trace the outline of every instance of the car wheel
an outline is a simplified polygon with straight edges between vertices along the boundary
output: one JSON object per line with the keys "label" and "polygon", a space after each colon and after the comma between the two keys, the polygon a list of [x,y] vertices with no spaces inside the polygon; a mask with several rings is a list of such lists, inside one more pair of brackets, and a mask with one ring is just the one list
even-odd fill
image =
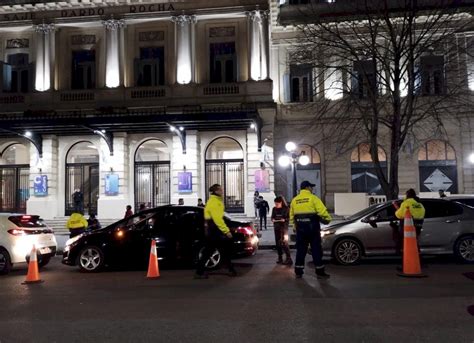
{"label": "car wheel", "polygon": [[10,272],[12,266],[11,259],[9,254],[5,249],[1,248],[0,249],[0,275],[7,274]]}
{"label": "car wheel", "polygon": [[[205,268],[208,269],[214,269],[218,267],[221,262],[221,254],[219,250],[217,249],[215,249],[212,253],[205,265]],[[199,260],[201,259],[203,252],[205,248],[204,247],[200,249],[199,254]]]}
{"label": "car wheel", "polygon": [[334,257],[339,264],[344,265],[353,265],[359,263],[361,259],[362,255],[362,248],[360,243],[354,239],[349,238],[345,238],[338,241],[335,245],[333,253]]}
{"label": "car wheel", "polygon": [[101,249],[95,246],[87,246],[81,250],[79,254],[77,259],[77,263],[79,266],[81,271],[86,272],[98,272],[104,265],[104,255]]}
{"label": "car wheel", "polygon": [[42,258],[38,261],[38,265],[40,268],[45,266],[50,262],[51,258],[50,256],[46,257],[40,257]]}
{"label": "car wheel", "polygon": [[471,236],[465,236],[458,239],[455,245],[454,252],[455,254],[462,262],[467,263],[474,263],[474,236],[470,235]]}

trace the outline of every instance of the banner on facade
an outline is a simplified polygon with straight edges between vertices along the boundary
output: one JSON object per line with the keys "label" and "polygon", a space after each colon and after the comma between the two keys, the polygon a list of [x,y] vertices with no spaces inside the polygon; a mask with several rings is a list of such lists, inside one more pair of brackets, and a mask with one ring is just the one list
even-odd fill
{"label": "banner on facade", "polygon": [[105,195],[110,196],[115,196],[119,194],[119,178],[118,174],[106,174],[105,179]]}
{"label": "banner on facade", "polygon": [[36,175],[34,181],[34,195],[37,196],[47,196],[48,194],[48,176],[46,175]]}
{"label": "banner on facade", "polygon": [[270,178],[269,171],[265,169],[260,169],[255,171],[255,190],[259,192],[269,192],[270,190]]}
{"label": "banner on facade", "polygon": [[192,191],[192,172],[178,172],[178,192],[183,193],[191,193]]}

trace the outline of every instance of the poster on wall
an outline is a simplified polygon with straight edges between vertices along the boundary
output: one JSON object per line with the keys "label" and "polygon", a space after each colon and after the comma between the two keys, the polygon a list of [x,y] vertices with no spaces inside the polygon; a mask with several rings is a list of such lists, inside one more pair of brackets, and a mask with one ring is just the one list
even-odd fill
{"label": "poster on wall", "polygon": [[191,193],[192,191],[192,172],[178,172],[178,192],[183,193]]}
{"label": "poster on wall", "polygon": [[48,194],[48,179],[47,175],[37,175],[39,176],[35,176],[34,183],[34,195],[37,196],[47,196]]}
{"label": "poster on wall", "polygon": [[255,170],[255,190],[259,192],[269,192],[270,190],[270,178],[269,171],[265,169]]}
{"label": "poster on wall", "polygon": [[118,174],[106,174],[105,179],[105,195],[110,196],[115,196],[119,194],[119,178]]}

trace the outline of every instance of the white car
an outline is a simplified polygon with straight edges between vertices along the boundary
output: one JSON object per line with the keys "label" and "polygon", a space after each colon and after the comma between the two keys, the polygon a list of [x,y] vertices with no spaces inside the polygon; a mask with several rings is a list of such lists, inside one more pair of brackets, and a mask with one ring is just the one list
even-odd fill
{"label": "white car", "polygon": [[41,267],[47,264],[56,253],[57,243],[52,229],[47,226],[39,216],[7,213],[0,213],[0,274],[7,274],[10,270],[13,264],[28,262],[33,245],[37,248],[38,264]]}

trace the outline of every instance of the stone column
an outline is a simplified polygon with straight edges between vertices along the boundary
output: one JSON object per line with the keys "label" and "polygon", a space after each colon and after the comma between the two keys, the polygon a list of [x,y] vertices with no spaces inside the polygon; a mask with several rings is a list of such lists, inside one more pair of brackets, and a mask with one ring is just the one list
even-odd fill
{"label": "stone column", "polygon": [[171,20],[175,23],[175,33],[176,55],[176,82],[182,84],[187,84],[194,81],[194,53],[193,49],[194,43],[194,25],[196,22],[196,16],[182,15],[178,16],[174,16]]}
{"label": "stone column", "polygon": [[[30,153],[30,197],[27,202],[27,213],[40,215],[43,219],[53,219],[59,215],[58,200],[59,189],[58,188],[58,142],[56,136],[44,136],[42,145],[43,151],[43,158],[39,158],[37,149],[31,144]],[[35,196],[34,189],[34,184],[41,175],[47,175],[48,183],[47,195]]]}
{"label": "stone column", "polygon": [[121,38],[123,35],[122,31],[125,26],[125,22],[122,18],[121,20],[111,18],[102,22],[106,30],[106,87],[111,88],[119,87],[122,83],[121,76],[121,69],[120,62],[122,53],[121,52]]}
{"label": "stone column", "polygon": [[36,49],[36,61],[35,84],[35,90],[40,91],[48,91],[51,87],[51,80],[53,79],[55,38],[55,28],[54,24],[44,24],[35,25],[34,29],[36,33],[36,40],[37,44]]}
{"label": "stone column", "polygon": [[269,42],[268,15],[268,11],[257,10],[247,12],[247,15],[249,22],[248,28],[249,32],[249,43],[250,47],[249,51],[250,69],[250,78],[256,81],[268,79],[269,59],[269,55],[268,51],[269,47]]}

